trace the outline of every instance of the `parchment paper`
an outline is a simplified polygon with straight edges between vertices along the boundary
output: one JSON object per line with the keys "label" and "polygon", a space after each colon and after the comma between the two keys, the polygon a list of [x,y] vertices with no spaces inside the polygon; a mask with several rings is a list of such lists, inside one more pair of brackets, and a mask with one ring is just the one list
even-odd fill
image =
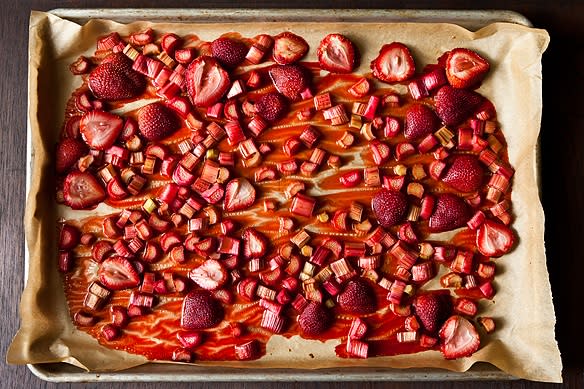
{"label": "parchment paper", "polygon": [[490,60],[492,69],[479,91],[494,102],[502,128],[508,141],[510,162],[516,168],[512,196],[515,219],[513,225],[520,242],[511,253],[497,260],[496,294],[493,300],[481,302],[481,315],[494,317],[498,327],[496,332],[486,337],[480,350],[469,358],[447,361],[437,351],[362,360],[336,358],[333,348],[339,341],[309,342],[296,337],[288,339],[274,335],[267,346],[267,355],[258,361],[218,363],[212,365],[251,367],[319,368],[348,366],[391,367],[436,367],[465,372],[477,361],[489,362],[511,375],[532,380],[561,382],[561,358],[554,335],[555,317],[546,263],[544,243],[544,216],[538,194],[536,155],[542,105],[541,94],[541,56],[550,41],[546,31],[510,24],[499,23],[487,26],[475,33],[451,24],[268,23],[254,24],[153,24],[144,22],[122,25],[110,21],[94,20],[82,26],[45,13],[33,12],[30,19],[29,74],[29,128],[32,135],[32,159],[30,188],[25,217],[26,236],[30,258],[27,283],[20,304],[21,326],[8,352],[8,363],[67,362],[91,371],[120,370],[147,363],[143,357],[104,348],[88,335],[75,329],[70,320],[60,277],[56,269],[55,224],[57,213],[53,199],[54,179],[49,160],[62,124],[66,100],[80,82],[68,72],[68,65],[82,54],[91,56],[98,36],[117,30],[122,36],[151,26],[157,31],[172,31],[180,35],[194,33],[209,42],[225,32],[236,31],[249,38],[264,32],[273,35],[285,30],[291,30],[307,39],[311,47],[307,60],[315,60],[315,49],[326,34],[336,31],[348,35],[361,51],[361,66],[356,72],[366,73],[370,62],[384,42],[401,41],[410,47],[418,65],[434,62],[441,53],[455,47],[466,47],[478,50]]}

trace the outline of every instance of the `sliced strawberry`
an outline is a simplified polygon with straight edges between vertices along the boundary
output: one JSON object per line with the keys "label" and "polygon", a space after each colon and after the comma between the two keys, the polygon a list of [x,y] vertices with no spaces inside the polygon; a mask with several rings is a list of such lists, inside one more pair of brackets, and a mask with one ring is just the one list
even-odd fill
{"label": "sliced strawberry", "polygon": [[138,286],[140,282],[140,278],[138,273],[132,264],[128,259],[119,256],[115,256],[106,259],[101,263],[98,271],[98,275],[101,283],[110,290],[120,290]]}
{"label": "sliced strawberry", "polygon": [[115,53],[105,58],[100,65],[95,68],[89,75],[88,85],[94,96],[99,99],[108,100],[116,100],[127,99],[135,97],[142,93],[146,86],[146,82],[143,76],[132,69],[132,62],[127,56],[122,53]]}
{"label": "sliced strawberry", "polygon": [[371,201],[371,206],[379,224],[384,227],[390,227],[400,222],[404,217],[408,208],[407,197],[401,192],[393,190],[390,190],[383,188],[374,195]]}
{"label": "sliced strawberry", "polygon": [[315,336],[320,334],[330,328],[333,323],[333,315],[326,307],[321,304],[314,301],[311,301],[298,317],[298,324],[304,334],[310,336]]}
{"label": "sliced strawberry", "polygon": [[282,32],[274,37],[273,58],[279,64],[289,64],[297,61],[303,57],[307,53],[309,46],[307,42],[302,37],[290,32]]}
{"label": "sliced strawberry", "polygon": [[406,112],[406,116],[404,134],[406,138],[411,141],[422,138],[432,133],[440,128],[440,120],[432,108],[424,104],[415,104],[410,106]]}
{"label": "sliced strawberry", "polygon": [[481,82],[490,68],[489,62],[474,51],[463,48],[457,48],[449,51],[446,61],[446,73],[449,83],[456,88],[467,88],[475,86]]}
{"label": "sliced strawberry", "polygon": [[243,253],[245,258],[259,258],[263,257],[266,253],[268,241],[266,237],[262,234],[253,228],[249,227],[243,232],[242,237],[244,243],[243,246]]}
{"label": "sliced strawberry", "polygon": [[341,293],[337,297],[338,305],[344,310],[353,314],[365,314],[374,312],[377,307],[375,292],[370,284],[366,280],[361,279],[349,281],[349,282]]}
{"label": "sliced strawberry", "polygon": [[211,43],[211,51],[213,56],[223,65],[228,68],[234,68],[240,64],[245,58],[248,51],[247,47],[243,42],[225,37],[222,37],[215,40]]}
{"label": "sliced strawberry", "polygon": [[476,244],[479,251],[482,255],[493,257],[498,257],[508,252],[514,244],[515,238],[513,231],[508,227],[503,224],[487,219],[482,224],[477,231],[476,240]]}
{"label": "sliced strawberry", "polygon": [[91,208],[105,199],[106,193],[104,189],[94,175],[88,172],[73,171],[66,176],[63,187],[63,192],[65,203],[73,209],[86,209]]}
{"label": "sliced strawberry", "polygon": [[104,111],[99,111],[91,111],[82,116],[80,123],[80,131],[84,140],[92,149],[101,150],[105,150],[112,146],[118,137],[123,127],[124,121],[120,116]]}
{"label": "sliced strawberry", "polygon": [[380,80],[388,83],[405,81],[414,75],[415,71],[415,64],[412,56],[407,46],[399,42],[395,42],[383,45],[377,57],[371,62],[370,66],[373,71],[373,75]]}
{"label": "sliced strawberry", "polygon": [[230,212],[243,210],[249,208],[255,202],[256,192],[254,187],[247,179],[240,177],[229,181],[225,188],[224,207],[225,211]]}
{"label": "sliced strawberry", "polygon": [[434,210],[429,220],[429,227],[432,232],[441,232],[463,227],[472,216],[468,206],[464,200],[456,195],[446,193],[448,194],[437,194]]}
{"label": "sliced strawberry", "polygon": [[209,56],[200,56],[192,62],[187,68],[185,76],[188,94],[193,104],[198,107],[207,107],[216,103],[225,93],[228,89],[230,84],[229,74],[223,69],[217,60]]}
{"label": "sliced strawberry", "polygon": [[264,119],[270,122],[276,121],[286,115],[288,108],[288,103],[285,98],[285,97],[278,93],[272,92],[273,93],[268,93],[261,96],[259,98],[255,103],[255,109],[257,114]]}
{"label": "sliced strawberry", "polygon": [[448,318],[440,330],[439,334],[441,341],[441,351],[446,359],[453,359],[467,357],[471,355],[479,349],[480,345],[480,340],[479,335],[474,326],[470,321],[461,316],[455,315]]}
{"label": "sliced strawberry", "polygon": [[301,94],[308,86],[310,84],[307,70],[300,65],[296,64],[292,65],[275,65],[269,69],[269,75],[274,85],[278,91],[292,101],[296,101],[302,98]]}
{"label": "sliced strawberry", "polygon": [[484,171],[483,167],[476,156],[472,155],[455,155],[452,160],[451,164],[447,169],[442,178],[443,181],[456,190],[467,193],[476,191],[480,188],[483,181]]}
{"label": "sliced strawberry", "polygon": [[57,145],[56,154],[56,169],[57,173],[64,173],[75,165],[79,159],[88,153],[88,147],[83,141],[71,138],[65,138]]}
{"label": "sliced strawberry", "polygon": [[190,292],[184,299],[181,314],[181,327],[185,329],[192,330],[205,329],[213,327],[220,323],[224,317],[224,311],[221,305],[209,292],[200,290]]}
{"label": "sliced strawberry", "polygon": [[449,85],[445,85],[439,89],[435,97],[436,112],[445,125],[450,126],[454,126],[459,124],[471,116],[477,108],[481,105],[484,100],[484,97],[473,91],[462,89],[457,89]]}
{"label": "sliced strawberry", "polygon": [[202,288],[208,290],[214,290],[224,286],[228,278],[227,270],[221,262],[213,259],[208,259],[200,266],[191,270],[188,274],[189,278]]}
{"label": "sliced strawberry", "polygon": [[142,134],[144,138],[150,141],[157,141],[165,138],[171,135],[181,127],[178,119],[174,112],[165,105],[157,102],[142,107],[138,112],[138,124],[140,133]]}
{"label": "sliced strawberry", "polygon": [[321,41],[317,51],[320,68],[335,73],[349,73],[355,68],[355,48],[353,43],[346,36],[339,34],[329,34]]}
{"label": "sliced strawberry", "polygon": [[442,293],[428,293],[417,296],[414,301],[413,305],[415,313],[423,328],[430,334],[436,334],[446,320],[452,313],[452,302],[450,296]]}

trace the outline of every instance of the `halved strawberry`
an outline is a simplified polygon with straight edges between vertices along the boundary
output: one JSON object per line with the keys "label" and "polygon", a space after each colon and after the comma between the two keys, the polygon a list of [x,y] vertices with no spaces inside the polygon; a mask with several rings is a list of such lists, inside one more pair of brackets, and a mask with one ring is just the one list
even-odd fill
{"label": "halved strawberry", "polygon": [[88,147],[83,141],[71,138],[65,138],[57,145],[56,154],[56,169],[57,173],[64,173],[75,165],[79,159],[88,153]]}
{"label": "halved strawberry", "polygon": [[489,62],[474,51],[463,48],[457,48],[449,51],[446,61],[446,75],[450,84],[456,88],[467,88],[475,86],[482,80],[490,68]]}
{"label": "halved strawberry", "polygon": [[513,231],[508,227],[503,224],[487,219],[482,224],[477,231],[476,242],[477,247],[480,253],[486,256],[495,257],[501,256],[509,251],[514,244],[515,238]]}
{"label": "halved strawberry", "polygon": [[90,73],[88,81],[88,85],[94,96],[99,99],[108,100],[115,100],[128,99],[137,96],[145,90],[146,82],[143,76],[132,69],[132,62],[127,56],[122,53],[114,53],[104,59],[101,64]]}
{"label": "halved strawberry", "polygon": [[329,34],[321,41],[317,51],[320,68],[335,73],[349,73],[355,68],[355,47],[351,40],[340,34]]}
{"label": "halved strawberry", "polygon": [[463,199],[453,194],[446,193],[444,194],[438,194],[436,198],[434,210],[429,220],[429,227],[432,232],[441,232],[451,230],[465,226],[470,217],[472,216],[467,204]]}
{"label": "halved strawberry", "polygon": [[452,313],[452,302],[449,295],[440,293],[429,293],[418,295],[413,302],[414,311],[422,326],[429,334],[436,334],[446,320]]}
{"label": "halved strawberry", "polygon": [[144,138],[150,141],[157,141],[165,138],[171,135],[179,129],[180,124],[174,112],[165,105],[157,102],[146,105],[138,111],[138,124],[140,133],[142,134]]}
{"label": "halved strawberry", "polygon": [[189,278],[202,288],[208,290],[214,290],[224,286],[228,278],[227,270],[221,262],[213,259],[208,259],[200,266],[191,270],[188,274]]}
{"label": "halved strawberry", "polygon": [[349,281],[349,282],[341,293],[337,297],[338,305],[344,310],[353,314],[365,314],[374,312],[377,307],[375,292],[370,284],[366,280],[361,279]]}
{"label": "halved strawberry", "polygon": [[248,50],[246,46],[243,42],[226,37],[222,37],[214,40],[211,44],[211,51],[213,56],[223,65],[228,68],[233,68],[239,65],[245,58]]}
{"label": "halved strawberry", "polygon": [[224,317],[224,311],[221,305],[209,292],[202,290],[191,291],[184,299],[181,314],[181,328],[192,330],[205,329],[213,327],[220,323]]}
{"label": "halved strawberry", "polygon": [[318,335],[330,328],[333,323],[333,315],[326,307],[319,303],[314,301],[311,301],[297,318],[299,326],[305,335],[313,336]]}
{"label": "halved strawberry", "polygon": [[274,92],[268,93],[261,96],[259,98],[255,103],[255,109],[257,114],[264,119],[270,122],[274,122],[283,117],[286,113],[288,109],[288,103],[285,98],[281,94]]}
{"label": "halved strawberry", "polygon": [[472,155],[455,155],[450,165],[447,169],[442,178],[443,181],[453,188],[459,191],[468,193],[478,190],[481,186],[484,174],[484,169],[476,156]]}
{"label": "halved strawberry", "polygon": [[140,282],[140,278],[138,273],[132,264],[128,259],[119,256],[115,256],[106,259],[101,263],[98,271],[98,275],[101,283],[110,290],[120,290],[138,286]]}
{"label": "halved strawberry", "polygon": [[91,208],[105,199],[106,193],[97,178],[89,172],[72,171],[74,172],[69,173],[65,179],[63,187],[63,192],[65,203],[73,209],[86,209]]}
{"label": "halved strawberry", "polygon": [[63,224],[61,229],[59,238],[58,247],[61,250],[68,250],[72,249],[79,244],[81,235],[80,231],[74,226],[67,224]]}
{"label": "halved strawberry", "polygon": [[305,55],[309,47],[308,43],[301,37],[291,32],[282,32],[274,37],[273,58],[279,64],[289,64],[297,61]]}
{"label": "halved strawberry", "polygon": [[458,125],[472,115],[477,108],[481,105],[484,100],[484,97],[473,91],[455,88],[449,85],[445,85],[439,89],[435,97],[436,112],[445,125],[450,126]]}
{"label": "halved strawberry", "polygon": [[113,145],[118,137],[123,127],[124,121],[120,116],[104,111],[99,111],[90,111],[83,115],[80,122],[80,132],[84,140],[92,149],[101,150],[107,149]]}
{"label": "halved strawberry", "polygon": [[414,75],[415,71],[415,64],[412,56],[407,46],[399,42],[395,42],[383,45],[377,57],[371,62],[370,66],[373,71],[373,76],[380,80],[388,83],[405,81]]}
{"label": "halved strawberry", "polygon": [[424,104],[415,104],[410,106],[406,112],[406,116],[404,134],[406,138],[411,141],[424,137],[439,129],[440,125],[440,120],[432,108]]}
{"label": "halved strawberry", "polygon": [[267,246],[268,242],[266,237],[262,234],[250,226],[249,228],[246,228],[242,235],[243,242],[243,253],[245,258],[258,258],[263,257],[266,253]]}
{"label": "halved strawberry", "polygon": [[240,177],[229,181],[225,188],[224,207],[225,211],[230,212],[243,210],[249,208],[255,202],[256,192],[254,187],[247,179]]}
{"label": "halved strawberry", "polygon": [[379,224],[384,227],[390,227],[400,222],[405,215],[408,207],[407,198],[402,192],[383,188],[374,195],[371,201],[371,207],[376,217]]}
{"label": "halved strawberry", "polygon": [[269,69],[269,75],[274,85],[278,91],[292,101],[296,101],[301,99],[301,92],[307,88],[309,84],[308,74],[305,68],[297,64],[292,65],[275,65]]}
{"label": "halved strawberry", "polygon": [[480,340],[479,335],[474,326],[473,323],[461,316],[455,315],[448,318],[440,330],[439,334],[441,341],[441,351],[446,359],[453,359],[467,357],[471,355],[479,349],[480,345]]}
{"label": "halved strawberry", "polygon": [[229,87],[230,83],[229,75],[221,66],[217,60],[209,56],[200,56],[192,62],[187,68],[185,76],[188,94],[193,104],[198,107],[207,107],[216,103],[225,93]]}

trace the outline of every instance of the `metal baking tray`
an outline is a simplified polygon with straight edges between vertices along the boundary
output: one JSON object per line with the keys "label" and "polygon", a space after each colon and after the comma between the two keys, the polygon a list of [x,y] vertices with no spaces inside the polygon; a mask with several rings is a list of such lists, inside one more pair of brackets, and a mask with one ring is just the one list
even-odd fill
{"label": "metal baking tray", "polygon": [[[230,382],[255,381],[430,381],[511,380],[516,378],[487,363],[478,363],[466,372],[461,373],[432,368],[420,369],[368,368],[298,369],[249,369],[153,363],[117,372],[88,372],[67,363],[27,364],[31,372],[42,380],[53,382],[193,382],[213,381]],[[531,22],[521,14],[505,10],[391,10],[337,10],[291,9],[70,9],[60,8],[48,11],[57,16],[81,24],[95,18],[108,19],[123,23],[144,20],[155,22],[207,23],[222,22],[237,22],[241,23],[258,22],[353,22],[389,23],[396,22],[433,23],[453,23],[473,31],[495,22],[507,22],[532,27]],[[32,162],[34,158],[29,127],[27,135],[27,189],[28,193]],[[29,256],[25,246],[25,283],[28,272]]]}

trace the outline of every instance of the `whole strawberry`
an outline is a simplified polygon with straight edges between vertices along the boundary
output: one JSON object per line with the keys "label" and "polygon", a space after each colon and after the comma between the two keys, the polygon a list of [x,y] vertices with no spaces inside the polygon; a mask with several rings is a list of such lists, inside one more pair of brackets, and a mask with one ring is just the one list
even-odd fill
{"label": "whole strawberry", "polygon": [[106,100],[116,100],[127,99],[135,97],[142,93],[146,86],[146,82],[143,76],[132,69],[132,62],[127,56],[122,53],[114,53],[104,59],[89,75],[88,84],[90,89],[96,98]]}
{"label": "whole strawberry", "polygon": [[223,319],[224,315],[223,307],[221,305],[209,292],[201,290],[191,291],[184,299],[182,307],[181,322],[181,327],[185,329],[196,330],[201,329],[205,329],[213,327],[220,323]]}
{"label": "whole strawberry", "polygon": [[293,102],[301,99],[301,92],[309,86],[309,79],[307,74],[307,70],[300,65],[296,64],[291,65],[274,65],[269,71],[269,75],[274,85],[279,92]]}
{"label": "whole strawberry", "polygon": [[83,141],[71,138],[65,138],[57,145],[56,156],[56,169],[57,173],[64,173],[76,164],[78,160],[88,152],[88,147]]}
{"label": "whole strawberry", "polygon": [[415,140],[427,136],[440,128],[440,120],[433,109],[423,104],[414,104],[407,110],[406,115],[404,134],[407,140]]}
{"label": "whole strawberry", "polygon": [[255,103],[255,109],[257,114],[261,117],[269,122],[273,122],[283,117],[286,113],[288,109],[288,103],[285,98],[281,94],[274,92],[262,95]]}
{"label": "whole strawberry", "polygon": [[173,111],[163,104],[157,102],[145,106],[140,109],[138,113],[138,123],[139,131],[146,140],[153,141],[157,141],[165,138],[173,134],[180,126],[178,119]]}
{"label": "whole strawberry", "polygon": [[431,232],[442,232],[451,230],[465,226],[471,216],[469,208],[463,199],[453,194],[447,193],[437,195],[434,210],[429,220],[429,227]]}
{"label": "whole strawberry", "polygon": [[375,294],[374,290],[368,282],[361,279],[350,281],[349,282],[343,291],[338,295],[337,300],[340,307],[347,312],[355,314],[365,314],[374,312],[377,306]]}
{"label": "whole strawberry", "polygon": [[407,197],[401,192],[393,190],[384,189],[382,189],[374,195],[371,201],[371,206],[379,224],[384,227],[390,227],[400,222],[404,217],[408,208]]}
{"label": "whole strawberry", "polygon": [[223,65],[228,68],[234,68],[240,64],[245,59],[248,49],[244,43],[227,37],[222,37],[215,40],[211,43],[211,51],[213,56]]}
{"label": "whole strawberry", "polygon": [[333,317],[331,312],[326,307],[319,303],[311,301],[298,317],[298,324],[302,331],[306,335],[313,336],[318,335],[330,328],[333,322]]}
{"label": "whole strawberry", "polygon": [[424,329],[431,334],[436,334],[444,322],[450,315],[452,311],[452,303],[449,295],[434,293],[417,295],[413,303],[414,311]]}
{"label": "whole strawberry", "polygon": [[481,104],[484,100],[483,96],[473,91],[464,89],[458,89],[449,85],[445,85],[439,89],[435,97],[436,112],[445,125],[450,126],[454,126],[459,124],[470,117]]}
{"label": "whole strawberry", "polygon": [[452,158],[451,164],[446,171],[442,179],[446,184],[459,191],[467,193],[478,190],[481,186],[484,174],[484,169],[476,156],[472,155],[457,155]]}

